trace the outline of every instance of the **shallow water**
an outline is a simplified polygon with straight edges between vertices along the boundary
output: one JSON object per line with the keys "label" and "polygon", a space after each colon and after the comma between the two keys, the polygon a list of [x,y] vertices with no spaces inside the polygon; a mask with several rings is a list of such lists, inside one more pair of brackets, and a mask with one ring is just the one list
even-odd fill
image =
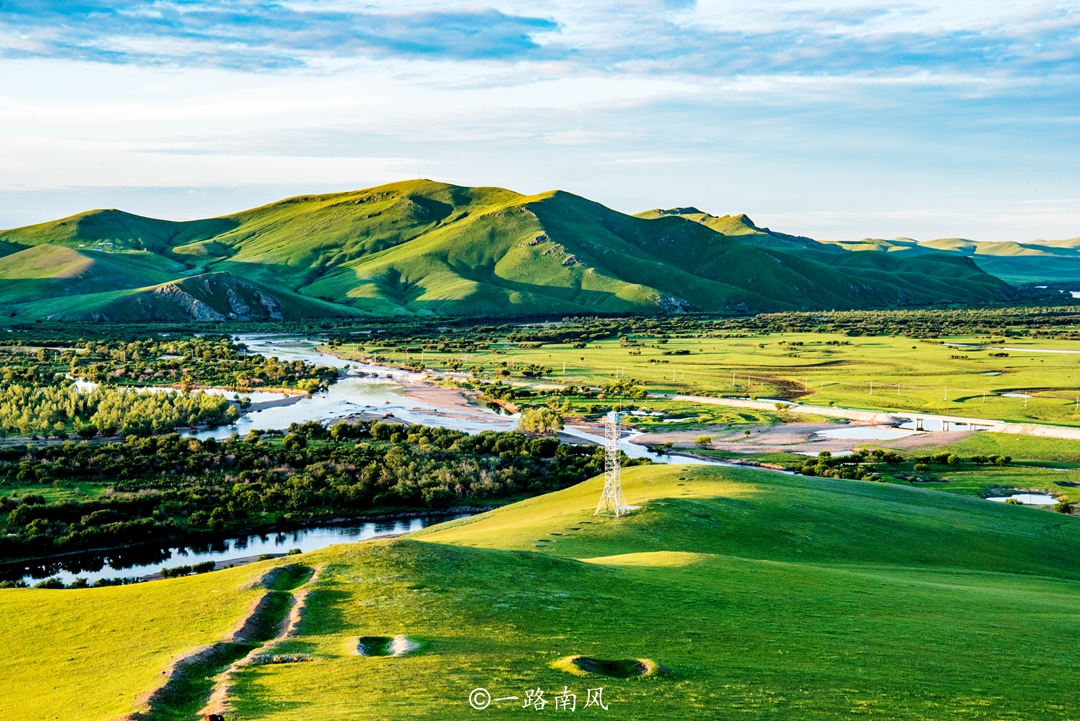
{"label": "shallow water", "polygon": [[[449,417],[437,413],[440,408],[405,397],[401,383],[420,374],[344,360],[317,350],[318,341],[288,337],[264,335],[242,335],[235,338],[246,344],[250,352],[275,357],[283,361],[301,360],[314,364],[361,371],[375,376],[346,376],[330,386],[326,392],[315,394],[288,405],[269,408],[245,414],[233,425],[196,433],[199,438],[225,438],[234,433],[245,435],[250,429],[273,430],[287,429],[290,423],[314,420],[332,420],[361,412],[390,414],[401,421],[435,427],[444,427],[471,433],[515,430],[518,415],[501,415],[488,409],[476,408],[484,417],[470,419]],[[659,463],[722,465],[718,462],[686,457],[657,454],[630,440],[640,433],[626,434],[619,442],[619,448],[631,458],[647,458]],[[584,429],[567,425],[563,433],[603,445],[604,437]]]}
{"label": "shallow water", "polygon": [[429,525],[467,516],[435,516],[344,525],[332,525],[265,534],[252,534],[220,541],[202,546],[126,549],[106,553],[84,554],[43,562],[20,563],[0,566],[0,580],[21,579],[32,585],[35,581],[55,576],[70,584],[77,576],[92,582],[100,578],[139,577],[158,573],[161,569],[210,561],[226,561],[269,553],[282,554],[294,548],[306,552],[341,543],[353,542],[419,530]]}
{"label": "shallow water", "polygon": [[[946,431],[943,421],[934,419],[924,419],[922,430],[928,432],[941,432]],[[961,424],[954,421],[949,422],[948,432],[957,432],[970,430],[966,424]],[[913,420],[908,420],[897,426],[898,429],[906,431],[912,431],[916,429],[916,422]],[[894,413],[893,416],[904,417],[899,413]]]}
{"label": "shallow water", "polygon": [[327,391],[314,394],[290,404],[253,411],[242,416],[235,424],[192,434],[199,438],[228,438],[233,432],[245,436],[249,430],[285,430],[293,422],[326,420],[330,421],[361,412],[379,415],[391,414],[395,418],[408,423],[450,428],[474,434],[485,430],[502,431],[516,428],[517,415],[500,415],[488,409],[476,408],[472,418],[454,418],[435,414],[440,411],[439,407],[406,398],[400,382],[419,375],[385,367],[344,360],[317,350],[318,341],[288,337],[260,335],[236,336],[251,352],[285,361],[301,360],[312,364],[359,371],[368,374],[364,376],[347,375],[331,385]]}
{"label": "shallow water", "polygon": [[992,497],[985,499],[990,501],[1003,503],[1009,499],[1016,499],[1020,504],[1027,505],[1038,505],[1042,506],[1053,505],[1059,502],[1057,499],[1051,496],[1043,494],[1014,494],[1014,495],[1002,497]]}

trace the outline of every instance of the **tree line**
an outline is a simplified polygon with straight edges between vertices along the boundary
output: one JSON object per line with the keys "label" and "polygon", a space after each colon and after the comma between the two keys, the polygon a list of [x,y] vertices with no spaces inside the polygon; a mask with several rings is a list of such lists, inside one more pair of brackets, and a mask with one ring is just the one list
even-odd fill
{"label": "tree line", "polygon": [[[474,435],[448,429],[374,422],[340,423],[330,428],[315,422],[294,427],[290,432],[254,432],[244,439],[202,441],[171,434],[100,444],[75,443],[0,449],[0,487],[22,489],[0,497],[0,558],[29,558],[82,549],[102,549],[137,544],[160,544],[200,537],[261,530],[277,525],[396,509],[429,509],[537,495],[572,485],[603,471],[604,452],[601,447],[566,445],[553,438],[537,438],[518,432],[486,432]],[[36,486],[78,483],[108,484],[105,494],[48,503],[31,489]],[[625,459],[627,466],[649,461]]]}

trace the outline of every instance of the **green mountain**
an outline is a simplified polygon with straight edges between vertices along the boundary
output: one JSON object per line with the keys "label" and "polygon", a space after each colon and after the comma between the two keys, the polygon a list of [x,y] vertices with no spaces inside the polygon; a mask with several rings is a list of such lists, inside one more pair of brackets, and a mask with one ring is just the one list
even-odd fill
{"label": "green mountain", "polygon": [[1009,300],[1014,289],[980,269],[968,256],[950,252],[902,258],[892,253],[848,253],[842,248],[757,227],[745,216],[714,217],[691,208],[652,211],[633,217],[561,190],[529,196],[498,188],[468,188],[426,181],[410,181],[345,193],[297,197],[220,218],[181,222],[163,221],[112,210],[91,211],[53,222],[0,232],[0,309],[21,318],[141,320],[301,318],[334,315],[424,315],[505,317],[573,313],[751,312],[796,309],[895,307],[919,304]]}
{"label": "green mountain", "polygon": [[1039,240],[1021,243],[1009,241],[1005,242],[976,241],[959,238],[946,238],[920,242],[909,238],[885,239],[868,238],[858,241],[821,241],[825,244],[850,251],[872,251],[888,253],[901,258],[941,253],[970,258],[983,270],[1009,283],[1016,284],[1051,283],[1080,283],[1080,238],[1060,240]]}

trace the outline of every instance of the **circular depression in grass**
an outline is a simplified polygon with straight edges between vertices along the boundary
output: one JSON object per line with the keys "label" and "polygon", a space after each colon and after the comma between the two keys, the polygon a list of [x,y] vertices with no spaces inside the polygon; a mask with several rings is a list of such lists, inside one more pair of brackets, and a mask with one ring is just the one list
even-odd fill
{"label": "circular depression in grass", "polygon": [[377,636],[364,636],[359,638],[357,642],[357,653],[362,656],[400,656],[413,651],[419,647],[418,643],[412,641],[404,635],[398,635],[393,637]]}
{"label": "circular depression in grass", "polygon": [[552,663],[553,667],[575,675],[587,677],[598,676],[604,676],[614,678],[631,678],[671,674],[668,669],[652,660],[648,659],[619,659],[609,660],[583,656],[569,656]]}

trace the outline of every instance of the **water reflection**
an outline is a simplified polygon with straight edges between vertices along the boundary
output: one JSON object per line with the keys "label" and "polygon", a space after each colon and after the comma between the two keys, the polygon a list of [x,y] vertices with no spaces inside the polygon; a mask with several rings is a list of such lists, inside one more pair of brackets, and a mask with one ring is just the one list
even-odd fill
{"label": "water reflection", "polygon": [[163,568],[209,561],[227,561],[265,554],[282,554],[294,548],[307,552],[333,545],[416,531],[433,524],[464,517],[468,514],[428,516],[396,520],[305,528],[282,532],[255,534],[216,540],[202,544],[164,548],[143,547],[98,553],[81,554],[35,562],[0,565],[0,580],[24,579],[28,583],[55,576],[69,583],[79,576],[91,582],[102,578],[139,577],[154,574]]}

